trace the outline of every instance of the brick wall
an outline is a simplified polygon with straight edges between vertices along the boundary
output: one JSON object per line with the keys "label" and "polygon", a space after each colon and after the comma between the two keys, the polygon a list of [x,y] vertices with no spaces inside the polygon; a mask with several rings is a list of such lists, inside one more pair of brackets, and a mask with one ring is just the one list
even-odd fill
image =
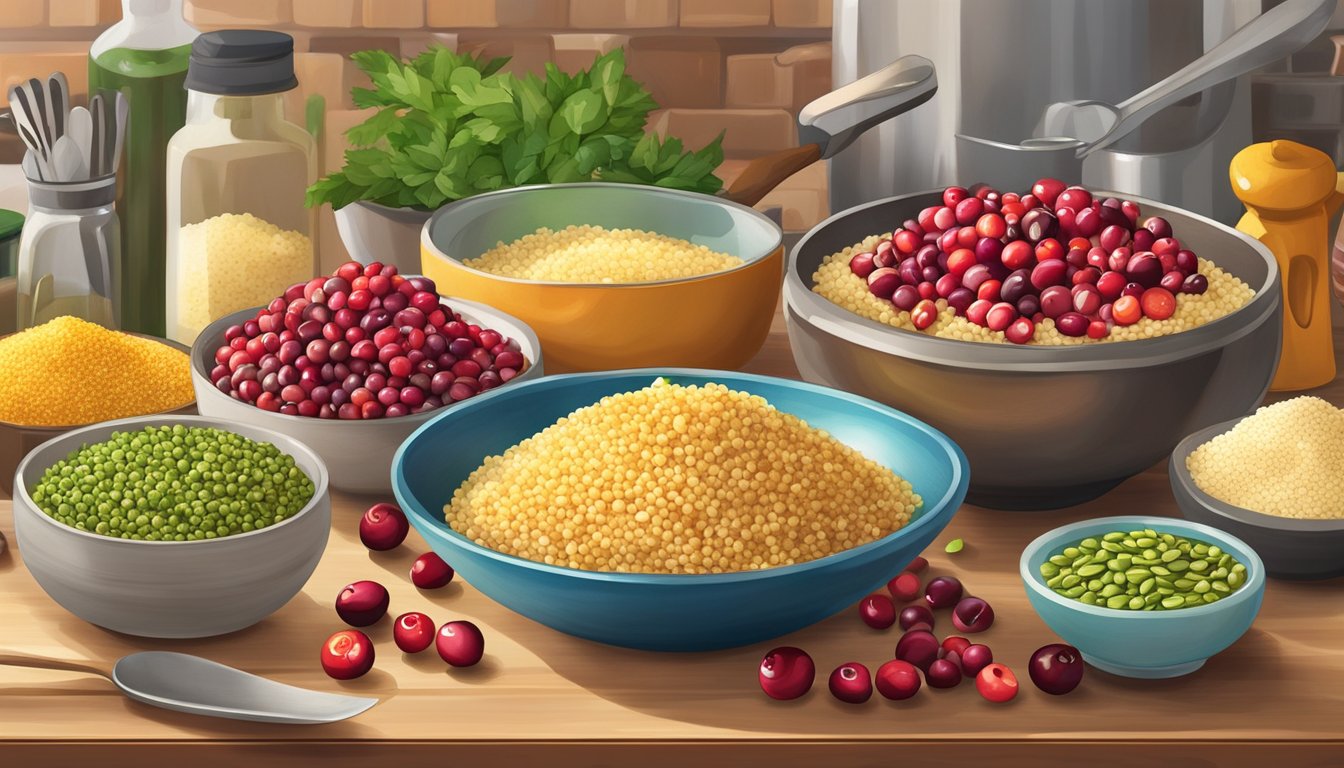
{"label": "brick wall", "polygon": [[[647,85],[662,108],[651,119],[650,129],[678,136],[695,149],[725,129],[724,147],[730,159],[719,175],[731,180],[749,159],[795,144],[794,116],[800,106],[829,90],[831,0],[185,0],[185,18],[202,30],[236,27],[281,29],[296,37],[298,89],[286,97],[287,114],[302,124],[307,98],[322,95],[327,110],[319,163],[323,173],[339,169],[345,145],[341,133],[364,118],[350,101],[350,89],[364,78],[345,57],[355,51],[379,47],[409,57],[434,41],[462,50],[511,56],[514,71],[539,71],[549,60],[570,71],[587,66],[597,54],[625,46],[631,73]],[[85,59],[89,43],[121,14],[119,0],[0,0],[0,78],[5,84],[64,70],[79,98],[87,87]],[[826,215],[825,175],[818,166],[787,181],[765,204],[781,206],[789,229],[805,229]],[[329,210],[323,212],[319,241],[327,263],[344,258]],[[0,133],[0,162],[16,163],[23,149],[12,135]]]}

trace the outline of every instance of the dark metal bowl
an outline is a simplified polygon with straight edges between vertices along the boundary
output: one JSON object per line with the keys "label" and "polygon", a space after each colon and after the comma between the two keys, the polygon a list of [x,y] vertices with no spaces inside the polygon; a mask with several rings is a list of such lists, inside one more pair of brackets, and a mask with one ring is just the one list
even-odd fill
{"label": "dark metal bowl", "polygon": [[1132,196],[1146,215],[1161,215],[1171,223],[1182,243],[1248,283],[1256,293],[1249,303],[1234,313],[1191,331],[1152,339],[1058,347],[961,342],[898,329],[856,315],[813,292],[812,276],[824,257],[894,227],[941,200],[940,192],[924,192],[877,201],[834,215],[811,230],[791,251],[784,283],[785,314],[793,355],[803,378],[881,401],[923,420],[951,436],[968,455],[971,468],[970,503],[1001,509],[1052,509],[1089,501],[1166,457],[1184,435],[1253,411],[1268,389],[1280,352],[1282,315],[1280,273],[1273,255],[1261,244],[1234,229],[1189,212]]}

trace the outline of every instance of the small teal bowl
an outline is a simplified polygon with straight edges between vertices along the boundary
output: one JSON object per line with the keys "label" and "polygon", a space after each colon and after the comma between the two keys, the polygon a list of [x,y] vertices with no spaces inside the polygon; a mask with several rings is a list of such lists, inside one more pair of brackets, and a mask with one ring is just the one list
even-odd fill
{"label": "small teal bowl", "polygon": [[[1149,516],[1117,516],[1084,521],[1053,529],[1028,544],[1020,559],[1020,570],[1029,602],[1050,629],[1079,650],[1086,662],[1103,671],[1126,677],[1150,679],[1178,677],[1198,670],[1209,658],[1230,646],[1248,630],[1260,608],[1265,588],[1265,568],[1257,553],[1243,541],[1213,527],[1172,518]],[[1082,539],[1119,530],[1129,531],[1147,528],[1219,546],[1247,568],[1247,581],[1242,587],[1217,603],[1170,611],[1126,611],[1088,605],[1059,595],[1047,586],[1039,571],[1041,563]]]}
{"label": "small teal bowl", "polygon": [[[734,372],[682,369],[643,369],[553,376],[504,387],[449,408],[414,432],[394,457],[392,476],[396,498],[424,539],[473,586],[502,605],[561,632],[612,645],[658,651],[701,651],[741,646],[787,634],[844,610],[883,584],[929,545],[964,501],[970,472],[963,452],[943,434],[909,416],[875,402],[812,384]],[[698,575],[604,573],[553,566],[496,552],[468,540],[445,524],[442,511],[456,487],[490,455],[497,455],[576,410],[609,395],[641,389],[661,375],[680,385],[715,383],[762,396],[776,408],[806,420],[908,479],[925,504],[905,527],[877,541],[815,561],[752,572]]]}

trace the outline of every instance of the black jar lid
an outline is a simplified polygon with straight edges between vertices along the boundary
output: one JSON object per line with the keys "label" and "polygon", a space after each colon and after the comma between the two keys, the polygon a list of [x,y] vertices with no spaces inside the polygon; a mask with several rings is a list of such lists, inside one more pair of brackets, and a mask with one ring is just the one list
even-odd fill
{"label": "black jar lid", "polygon": [[287,91],[297,86],[293,57],[293,38],[286,33],[264,30],[220,30],[199,35],[193,42],[185,84],[188,90],[221,95],[258,95]]}

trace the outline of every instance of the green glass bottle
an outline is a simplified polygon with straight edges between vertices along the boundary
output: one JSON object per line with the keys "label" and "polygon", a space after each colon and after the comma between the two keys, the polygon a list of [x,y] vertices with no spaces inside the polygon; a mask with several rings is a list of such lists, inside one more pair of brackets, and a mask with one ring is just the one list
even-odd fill
{"label": "green glass bottle", "polygon": [[192,43],[198,32],[183,20],[183,0],[122,0],[123,19],[104,32],[91,46],[89,65],[90,89],[118,90],[125,94],[129,109],[121,163],[116,209],[121,223],[121,327],[125,330],[160,336],[165,336],[166,147],[171,136],[185,124],[187,94],[184,85]]}

